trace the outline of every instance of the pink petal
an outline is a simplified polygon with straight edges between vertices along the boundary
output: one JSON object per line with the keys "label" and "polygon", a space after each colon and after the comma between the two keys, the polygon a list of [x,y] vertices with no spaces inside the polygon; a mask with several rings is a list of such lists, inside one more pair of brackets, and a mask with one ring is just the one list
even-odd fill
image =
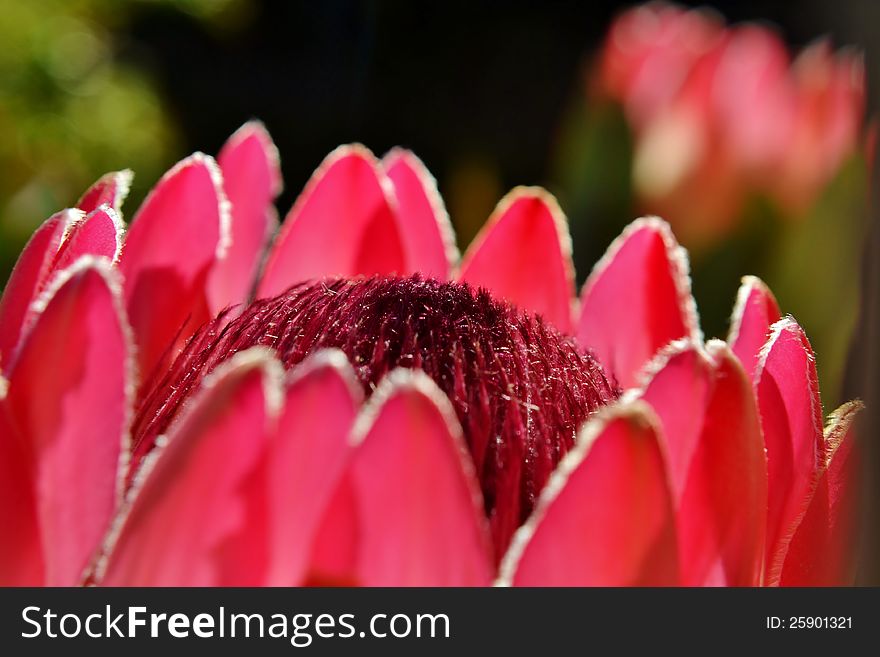
{"label": "pink petal", "polygon": [[139,369],[145,379],[171,357],[194,329],[211,317],[206,288],[207,281],[216,262],[224,257],[229,243],[229,215],[219,170],[211,157],[197,153],[180,162],[165,174],[143,203],[133,221],[120,262],[120,268],[124,276],[126,305],[138,347]]}
{"label": "pink petal", "polygon": [[824,442],[822,430],[822,413],[814,355],[804,332],[791,317],[787,317],[773,325],[770,338],[761,352],[756,373],[756,387],[767,454],[769,482],[768,535],[767,547],[768,581],[772,584],[778,580],[785,551],[797,521],[801,514],[824,458]]}
{"label": "pink petal", "polygon": [[103,256],[114,261],[118,257],[122,245],[123,227],[121,221],[114,211],[105,205],[84,217],[79,210],[65,210],[52,216],[39,228],[23,251],[14,269],[0,305],[0,343],[4,348],[0,352],[4,362],[12,361],[16,347],[33,322],[35,314],[32,305],[59,272],[74,264],[83,255]]}
{"label": "pink petal", "polygon": [[109,205],[115,212],[120,213],[122,205],[128,194],[133,177],[132,171],[128,170],[106,173],[86,191],[75,206],[87,214],[104,205]]}
{"label": "pink petal", "polygon": [[5,398],[7,382],[0,376],[0,524],[3,528],[4,537],[0,542],[0,586],[34,586],[44,583],[45,566],[43,558],[38,514],[34,488],[30,472],[31,463],[25,451],[22,439],[14,429]]}
{"label": "pink petal", "polygon": [[654,373],[640,396],[653,407],[661,422],[664,447],[669,462],[673,497],[677,512],[682,582],[688,586],[711,585],[753,586],[760,583],[766,520],[767,486],[767,467],[752,387],[738,360],[723,342],[712,340],[704,351],[699,345],[683,341],[670,347],[657,362]]}
{"label": "pink petal", "polygon": [[681,338],[700,339],[694,302],[691,293],[686,252],[678,246],[667,224],[655,217],[634,221],[611,246],[590,275],[581,294],[581,312],[577,333],[578,341],[593,351],[622,387],[629,388],[638,384],[640,371],[660,349],[672,341]]}
{"label": "pink petal", "polygon": [[782,317],[776,300],[769,288],[757,277],[745,276],[739,290],[731,321],[731,326],[727,342],[740,360],[749,376],[750,380],[754,380],[754,376],[758,363],[759,352],[769,337],[771,326]]}
{"label": "pink petal", "polygon": [[268,484],[270,564],[266,584],[276,586],[301,584],[305,576],[314,542],[324,513],[330,503],[350,452],[348,437],[362,397],[361,389],[344,354],[336,349],[318,353],[295,369],[287,390],[284,410],[279,420],[277,436],[270,443],[268,462]]}
{"label": "pink petal", "polygon": [[122,248],[123,223],[113,210],[104,205],[84,218],[79,210],[65,210],[49,218],[31,239],[20,257],[7,288],[8,292],[0,304],[0,321],[3,327],[0,331],[0,337],[10,344],[7,361],[14,359],[15,348],[34,321],[35,313],[33,305],[58,273],[74,264],[79,258],[86,255],[103,256],[114,261]]}
{"label": "pink petal", "polygon": [[468,249],[463,259],[460,280],[485,288],[525,310],[539,314],[563,332],[570,333],[572,328],[572,308],[574,296],[574,270],[571,258],[571,242],[565,217],[554,198],[541,188],[517,187],[502,199],[485,226]]}
{"label": "pink petal", "polygon": [[655,417],[646,405],[637,402],[611,408],[591,419],[582,430],[575,448],[565,458],[544,489],[532,517],[519,531],[501,567],[501,581],[519,586],[651,586],[674,585],[678,583],[678,563],[673,505]]}
{"label": "pink petal", "polygon": [[35,232],[21,253],[9,279],[0,302],[0,360],[6,368],[20,339],[29,314],[29,309],[34,300],[40,295],[53,275],[58,269],[56,262],[63,245],[77,225],[83,222],[83,213],[77,210],[66,209],[47,219]]}
{"label": "pink petal", "polygon": [[357,502],[359,527],[358,580],[362,585],[417,586],[472,586],[489,584],[492,576],[491,551],[479,487],[460,429],[449,401],[426,375],[414,370],[398,370],[389,375],[359,417],[355,430],[356,450],[350,466],[350,475]]}
{"label": "pink petal", "polygon": [[121,254],[124,231],[124,226],[117,212],[108,205],[102,205],[84,218],[71,226],[59,248],[52,266],[51,275],[72,265],[81,257],[85,255],[103,256],[115,262]]}
{"label": "pink petal", "polygon": [[859,487],[859,470],[854,442],[856,438],[853,421],[863,405],[858,402],[850,402],[833,413],[825,433],[827,455],[808,506],[794,533],[784,560],[780,582],[784,586],[841,586],[852,585],[854,581],[854,558],[856,501]]}
{"label": "pink petal", "polygon": [[149,455],[134,484],[130,505],[120,516],[108,549],[107,561],[98,568],[97,579],[101,584],[115,586],[199,586],[254,585],[261,582],[266,561],[265,520],[258,492],[270,423],[280,404],[282,369],[267,351],[257,347],[238,354],[214,374],[168,435],[167,443]]}
{"label": "pink petal", "polygon": [[407,269],[398,227],[399,221],[391,183],[370,151],[360,145],[346,145],[338,148],[329,155],[315,172],[288,215],[270,252],[258,291],[257,297],[267,297],[279,294],[297,282],[328,276],[347,276],[396,273],[406,273]]}
{"label": "pink petal", "polygon": [[52,263],[68,226],[82,216],[75,211],[65,210],[50,217],[36,230],[22,251],[5,287],[0,305],[0,360],[5,371],[9,361],[20,338],[22,329],[30,304],[39,293],[51,269]]}
{"label": "pink petal", "polygon": [[218,163],[222,171],[224,188],[231,205],[231,242],[225,259],[220,262],[212,274],[209,289],[212,315],[228,307],[246,302],[253,288],[260,263],[270,238],[277,230],[278,222],[273,202],[283,188],[278,153],[266,129],[260,122],[252,121],[243,126],[230,137],[218,156]]}
{"label": "pink petal", "polygon": [[41,312],[11,367],[7,402],[32,474],[45,566],[45,584],[70,586],[79,583],[116,510],[121,493],[123,461],[126,457],[132,398],[132,346],[122,310],[121,294],[115,273],[105,261],[87,257],[63,273],[38,303]]}
{"label": "pink petal", "polygon": [[409,269],[440,280],[448,280],[452,275],[452,271],[458,264],[459,256],[455,243],[455,238],[450,219],[438,190],[436,181],[419,158],[409,150],[395,148],[382,159],[382,166],[393,184],[398,203],[400,220],[400,234]]}
{"label": "pink petal", "polygon": [[358,509],[351,474],[348,470],[344,470],[325,509],[314,539],[307,578],[302,584],[313,586],[355,586],[359,583],[357,574],[359,542]]}

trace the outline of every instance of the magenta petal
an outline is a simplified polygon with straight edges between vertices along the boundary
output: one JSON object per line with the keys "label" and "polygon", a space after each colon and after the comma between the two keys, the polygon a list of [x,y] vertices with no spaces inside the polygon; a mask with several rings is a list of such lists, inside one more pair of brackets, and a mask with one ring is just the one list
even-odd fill
{"label": "magenta petal", "polygon": [[115,261],[121,250],[123,231],[123,225],[117,214],[107,206],[103,206],[84,217],[81,211],[68,209],[53,215],[38,229],[26,246],[10,278],[0,306],[0,353],[5,364],[11,360],[16,346],[34,319],[33,303],[44,291],[58,273],[70,266],[84,255],[102,256]]}
{"label": "magenta petal", "polygon": [[75,206],[87,214],[95,210],[106,204],[116,212],[120,213],[122,205],[129,191],[133,176],[132,170],[123,170],[105,174],[86,191]]}
{"label": "magenta petal", "polygon": [[31,462],[26,453],[22,439],[15,430],[5,398],[7,382],[0,376],[0,524],[3,528],[4,539],[0,539],[0,586],[34,586],[43,584],[45,568],[43,559],[39,521],[34,487],[31,475]]}
{"label": "magenta petal", "polygon": [[44,222],[34,233],[22,251],[11,273],[0,301],[0,363],[5,371],[21,337],[22,329],[32,302],[40,294],[51,275],[58,251],[70,227],[83,218],[80,211],[68,209],[55,214]]}
{"label": "magenta petal", "polygon": [[346,468],[339,479],[324,511],[313,543],[308,575],[305,585],[329,586],[353,586],[358,584],[358,552],[360,544],[357,501],[350,471]]}
{"label": "magenta petal", "polygon": [[705,351],[697,344],[682,341],[671,346],[655,363],[654,372],[641,395],[654,408],[661,422],[664,447],[670,466],[671,482],[677,515],[682,583],[689,586],[712,585],[755,586],[761,582],[767,499],[767,464],[752,387],[738,360],[723,342],[713,340],[708,343]]}
{"label": "magenta petal", "polygon": [[639,373],[658,351],[672,341],[682,338],[700,339],[694,302],[691,293],[686,252],[678,246],[667,224],[656,217],[634,221],[609,248],[606,254],[597,264],[584,286],[581,296],[581,312],[577,333],[578,341],[595,352],[598,358],[625,389],[639,384]]}
{"label": "magenta petal", "polygon": [[755,377],[758,400],[768,460],[769,492],[767,556],[769,584],[778,581],[783,557],[795,525],[803,510],[824,458],[824,443],[822,427],[822,411],[814,355],[804,332],[792,318],[787,317],[773,325],[770,338],[761,352]]}
{"label": "magenta petal", "polygon": [[268,454],[269,554],[270,563],[266,584],[274,586],[301,584],[306,576],[312,548],[324,513],[328,507],[350,452],[348,439],[362,396],[361,388],[344,354],[336,349],[317,353],[295,369],[287,390],[284,409],[279,420],[277,436],[271,441]]}
{"label": "magenta petal", "polygon": [[120,268],[124,276],[126,306],[138,346],[139,370],[145,379],[173,354],[194,329],[210,318],[206,286],[215,263],[224,257],[229,243],[229,209],[222,187],[221,174],[213,159],[199,152],[180,162],[165,174],[143,203],[132,223],[120,262]]}
{"label": "magenta petal", "polygon": [[398,203],[400,222],[400,234],[409,270],[443,281],[451,279],[453,269],[458,265],[459,256],[451,223],[442,199],[438,191],[436,181],[419,158],[410,151],[403,149],[394,149],[383,158],[382,165],[393,185]]}
{"label": "magenta petal", "polygon": [[739,290],[731,321],[728,343],[743,365],[750,379],[754,381],[754,376],[758,363],[759,352],[770,336],[770,327],[782,317],[775,298],[767,286],[758,278],[746,275]]}
{"label": "magenta petal", "polygon": [[279,294],[294,284],[305,280],[330,276],[349,276],[408,272],[398,227],[399,223],[392,183],[384,173],[372,153],[361,145],[346,145],[338,148],[329,155],[315,172],[286,218],[270,252],[258,290],[257,297],[267,297]]}
{"label": "magenta petal", "polygon": [[7,404],[23,450],[28,458],[40,527],[46,585],[78,585],[117,508],[121,492],[123,461],[127,456],[132,390],[132,346],[122,310],[121,294],[116,276],[106,261],[86,257],[62,274],[36,306],[41,309],[11,368]]}
{"label": "magenta petal", "polygon": [[855,434],[853,421],[862,407],[861,402],[850,402],[833,413],[825,430],[826,456],[804,515],[799,522],[786,552],[779,584],[786,586],[844,586],[853,584],[855,565],[854,552],[859,474],[859,468],[855,452]]}
{"label": "magenta petal", "polygon": [[266,129],[260,122],[252,121],[243,126],[230,137],[218,156],[218,163],[222,172],[224,189],[231,205],[231,243],[225,258],[219,263],[212,274],[209,289],[212,313],[215,314],[227,307],[246,302],[253,288],[259,266],[267,245],[279,225],[273,202],[283,188],[278,153]]}
{"label": "magenta petal", "polygon": [[199,586],[256,585],[262,581],[266,563],[265,516],[259,489],[270,424],[280,408],[283,374],[280,364],[263,348],[255,348],[239,354],[215,372],[167,436],[167,441],[148,456],[134,483],[128,507],[119,515],[108,549],[108,556],[95,575],[103,585],[148,586]]}
{"label": "magenta petal", "polygon": [[574,449],[565,458],[544,489],[531,518],[519,531],[501,567],[501,582],[519,586],[651,586],[674,585],[678,583],[678,563],[675,522],[671,493],[659,440],[657,420],[646,404],[635,402],[601,412],[584,426]]}
{"label": "magenta petal", "polygon": [[542,188],[517,187],[502,199],[481,232],[470,246],[463,258],[460,279],[474,286],[483,287],[527,311],[539,314],[565,334],[572,330],[572,307],[574,300],[574,270],[571,258],[571,242],[565,218],[555,199]]}
{"label": "magenta petal", "polygon": [[118,214],[109,206],[103,205],[69,228],[52,265],[52,273],[65,269],[73,264],[81,257],[85,255],[104,256],[112,262],[117,260],[122,249],[124,226]]}
{"label": "magenta petal", "polygon": [[401,369],[390,373],[358,418],[354,439],[357,445],[350,467],[350,475],[357,505],[359,527],[358,580],[362,585],[417,586],[473,586],[490,584],[493,570],[487,526],[476,476],[457,421],[448,399],[427,376],[418,371]]}

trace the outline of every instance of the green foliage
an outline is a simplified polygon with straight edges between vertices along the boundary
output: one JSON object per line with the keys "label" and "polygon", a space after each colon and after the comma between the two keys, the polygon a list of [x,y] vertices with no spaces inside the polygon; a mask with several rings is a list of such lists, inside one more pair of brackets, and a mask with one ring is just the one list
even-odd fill
{"label": "green foliage", "polygon": [[103,172],[130,167],[137,173],[131,199],[137,201],[178,153],[173,124],[151,77],[147,62],[121,58],[123,26],[138,9],[162,3],[206,20],[220,20],[232,0],[158,0],[148,1],[94,0],[0,0],[0,124],[0,236],[0,281],[4,280],[32,230],[50,214],[75,202],[82,191]]}

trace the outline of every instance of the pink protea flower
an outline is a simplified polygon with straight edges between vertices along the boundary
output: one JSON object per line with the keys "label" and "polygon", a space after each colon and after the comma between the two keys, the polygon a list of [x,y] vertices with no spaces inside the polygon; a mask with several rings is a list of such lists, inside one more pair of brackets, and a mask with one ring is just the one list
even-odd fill
{"label": "pink protea flower", "polygon": [[802,216],[847,159],[859,150],[865,102],[864,75],[861,57],[850,51],[833,52],[826,40],[806,48],[793,61],[777,33],[756,23],[725,27],[715,14],[702,9],[688,10],[666,3],[650,3],[625,11],[612,26],[600,56],[597,75],[599,93],[621,103],[635,135],[633,181],[641,206],[669,217],[685,242],[696,247],[713,243],[731,231],[749,195],[764,194],[775,200],[788,216]]}
{"label": "pink protea flower", "polygon": [[272,203],[281,183],[276,151],[263,127],[251,122],[230,138],[218,161],[197,153],[171,169],[144,202],[126,234],[118,214],[130,174],[107,174],[78,203],[45,221],[23,251],[0,303],[0,524],[0,584],[206,585],[360,584],[365,585],[702,585],[825,584],[850,582],[855,488],[852,421],[859,404],[844,405],[823,429],[814,358],[801,328],[780,313],[771,293],[756,279],[744,280],[727,342],[701,340],[684,252],[659,218],[633,223],[597,265],[576,302],[570,244],[563,214],[549,193],[522,187],[507,196],[460,262],[434,181],[413,154],[398,149],[379,162],[362,146],[340,147],[317,169],[261,263],[275,224]]}

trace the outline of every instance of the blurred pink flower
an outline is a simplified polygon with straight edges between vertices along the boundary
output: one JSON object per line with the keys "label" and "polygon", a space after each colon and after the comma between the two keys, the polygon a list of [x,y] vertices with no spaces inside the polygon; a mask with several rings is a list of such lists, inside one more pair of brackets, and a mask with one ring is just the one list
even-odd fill
{"label": "blurred pink flower", "polygon": [[784,44],[774,31],[757,23],[726,27],[716,15],[706,10],[688,10],[664,3],[651,3],[627,11],[614,22],[600,56],[598,76],[600,93],[621,103],[635,135],[633,179],[639,201],[645,210],[668,216],[684,242],[695,247],[710,244],[731,230],[750,194],[764,194],[776,200],[787,214],[798,216],[809,208],[846,159],[859,149],[865,100],[863,63],[859,55],[849,51],[834,53],[824,40],[804,49],[792,62]]}
{"label": "blurred pink flower", "polygon": [[575,300],[570,242],[563,214],[551,195],[522,187],[508,194],[460,262],[436,183],[412,153],[396,149],[379,162],[362,146],[341,146],[318,168],[267,251],[276,223],[272,206],[282,181],[275,149],[262,126],[252,122],[233,135],[218,160],[197,153],[170,169],[147,198],[125,234],[118,213],[131,174],[107,174],[78,203],[47,220],[24,248],[0,303],[0,524],[0,584],[204,585],[338,583],[372,585],[698,585],[831,584],[851,582],[851,520],[855,490],[852,422],[857,402],[833,413],[824,432],[813,356],[803,332],[756,278],[743,282],[728,342],[701,340],[684,252],[660,219],[636,220],[611,247]]}

